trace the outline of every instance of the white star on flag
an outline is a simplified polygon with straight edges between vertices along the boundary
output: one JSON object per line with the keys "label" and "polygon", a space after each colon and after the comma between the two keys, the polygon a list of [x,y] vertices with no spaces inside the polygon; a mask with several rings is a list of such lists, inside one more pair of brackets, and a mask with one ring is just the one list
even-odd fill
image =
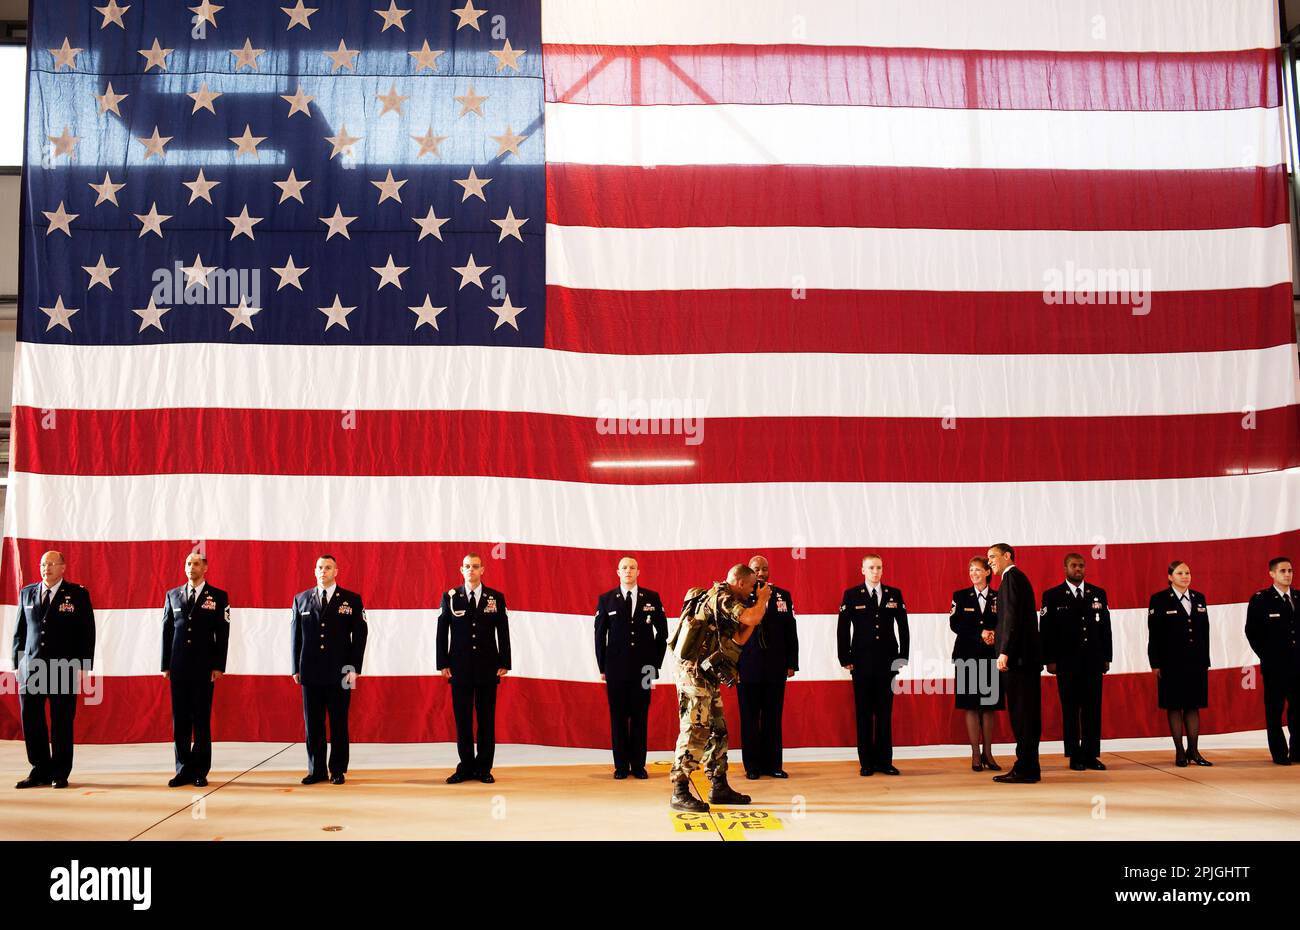
{"label": "white star on flag", "polygon": [[507,292],[502,305],[487,308],[497,315],[497,320],[493,328],[495,330],[504,324],[508,324],[519,331],[516,321],[517,316],[524,311],[527,307],[513,307]]}
{"label": "white star on flag", "polygon": [[156,327],[160,332],[164,331],[161,322],[162,315],[168,312],[173,308],[167,307],[158,308],[155,304],[155,299],[151,295],[146,308],[131,310],[142,319],[137,333],[142,332],[149,327]]}
{"label": "white star on flag", "polygon": [[409,269],[409,266],[400,267],[395,265],[391,254],[389,254],[386,264],[382,266],[372,266],[372,270],[380,276],[380,282],[377,286],[377,290],[381,290],[385,286],[391,284],[401,291],[400,275]]}
{"label": "white star on flag", "polygon": [[481,276],[492,266],[488,265],[476,266],[473,254],[471,253],[465,266],[453,267],[453,270],[461,275],[461,281],[457,290],[463,289],[466,285],[471,283],[483,288]]}
{"label": "white star on flag", "polygon": [[241,295],[238,306],[222,308],[232,315],[232,321],[228,331],[233,331],[237,326],[244,325],[251,331],[254,329],[252,319],[254,315],[260,312],[260,308],[248,306],[245,295]]}
{"label": "white star on flag", "polygon": [[330,307],[319,307],[318,310],[326,314],[327,318],[325,326],[326,332],[332,326],[337,324],[346,330],[350,329],[347,322],[347,316],[357,308],[355,306],[347,307],[342,306],[338,295],[336,292],[333,303]]}
{"label": "white star on flag", "polygon": [[437,316],[448,308],[444,307],[432,307],[430,296],[427,292],[422,305],[409,307],[407,308],[418,315],[414,328],[417,331],[421,325],[429,324],[433,330],[438,330]]}
{"label": "white star on flag", "polygon": [[283,267],[272,267],[272,269],[280,278],[277,291],[287,286],[292,286],[301,291],[303,290],[300,280],[301,276],[308,270],[310,266],[296,267],[291,254]]}
{"label": "white star on flag", "polygon": [[106,266],[102,252],[95,266],[82,266],[84,271],[90,275],[90,280],[87,286],[88,291],[97,284],[102,284],[107,290],[112,291],[111,276],[120,268]]}
{"label": "white star on flag", "polygon": [[68,308],[64,306],[61,295],[57,297],[55,307],[42,307],[38,308],[49,317],[46,330],[47,332],[57,325],[62,327],[71,333],[70,317],[80,311],[75,308]]}

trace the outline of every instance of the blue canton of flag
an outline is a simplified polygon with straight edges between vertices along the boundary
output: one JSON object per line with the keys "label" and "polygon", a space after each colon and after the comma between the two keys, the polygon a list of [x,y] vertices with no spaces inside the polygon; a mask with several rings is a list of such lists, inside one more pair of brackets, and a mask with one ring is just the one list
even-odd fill
{"label": "blue canton of flag", "polygon": [[44,0],[31,8],[19,339],[30,342],[115,345],[181,342],[293,344],[457,344],[541,346],[544,332],[545,185],[539,0],[495,0],[490,4],[375,0],[284,4],[250,0],[151,2]]}

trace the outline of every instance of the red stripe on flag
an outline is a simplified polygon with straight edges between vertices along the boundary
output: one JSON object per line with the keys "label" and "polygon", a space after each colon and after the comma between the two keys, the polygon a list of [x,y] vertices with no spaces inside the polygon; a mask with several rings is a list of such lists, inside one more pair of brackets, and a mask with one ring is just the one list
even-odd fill
{"label": "red stripe on flag", "polygon": [[[609,748],[610,728],[604,685],[508,677],[498,691],[496,742],[596,748]],[[362,677],[352,699],[349,726],[353,742],[453,742],[455,737],[449,687],[440,677]],[[300,741],[304,738],[301,690],[291,682],[287,669],[284,676],[227,676],[217,684],[213,712],[213,738],[218,741]],[[167,683],[160,676],[104,677],[101,703],[78,708],[75,735],[78,743],[171,742],[170,700]],[[851,682],[800,682],[797,677],[787,685],[783,733],[786,748],[856,745]],[[1153,673],[1106,676],[1104,689],[1103,737],[1110,738],[1167,736],[1167,715],[1157,709]],[[950,693],[934,693],[942,684],[929,682],[930,693],[902,694],[893,702],[894,745],[966,744],[964,721]],[[1263,728],[1262,691],[1243,689],[1241,669],[1210,670],[1209,707],[1201,713],[1202,734]],[[650,750],[672,751],[678,730],[676,691],[670,682],[653,690],[648,732]],[[0,739],[22,739],[19,710],[11,673],[4,673],[6,687],[0,689]],[[1043,740],[1061,739],[1060,714],[1055,682],[1049,675],[1043,682]],[[743,747],[735,691],[727,688],[723,699],[733,748]],[[1013,741],[1006,713],[995,714],[995,742]],[[158,747],[157,770],[171,769],[170,748]],[[498,751],[497,764],[508,765],[512,760]],[[222,771],[223,761],[218,753],[213,766]]]}
{"label": "red stripe on flag", "polygon": [[[627,554],[639,559],[644,587],[660,592],[669,614],[675,612],[686,589],[722,579],[730,566],[761,553],[770,560],[772,582],[791,591],[798,613],[836,614],[843,590],[860,583],[863,552],[880,552],[885,564],[885,581],[903,589],[911,613],[947,613],[952,591],[968,586],[967,561],[986,552],[986,544],[937,548],[791,548],[767,546],[732,550],[616,551],[482,541],[377,542],[204,540],[214,585],[230,592],[232,605],[256,608],[289,607],[295,594],[315,584],[312,571],[317,556],[326,551],[338,557],[341,585],[362,593],[370,610],[435,610],[442,592],[462,582],[456,569],[467,550],[482,553],[487,567],[485,583],[504,592],[510,609],[590,616],[599,594],[616,586],[616,562]],[[1267,562],[1276,555],[1300,556],[1300,530],[1270,537],[1129,544],[1083,540],[1055,546],[1017,546],[1017,562],[1040,592],[1063,581],[1062,557],[1073,549],[1088,559],[1088,581],[1105,589],[1112,609],[1146,607],[1151,593],[1167,586],[1167,565],[1175,559],[1187,560],[1193,570],[1192,587],[1205,593],[1211,605],[1243,602],[1268,584]],[[89,587],[96,608],[139,609],[161,607],[164,591],[184,582],[183,563],[198,541],[182,540],[126,542],[8,539],[0,569],[0,603],[15,605],[20,584],[39,580],[37,568],[42,552],[57,548],[68,561],[68,578]]]}
{"label": "red stripe on flag", "polygon": [[1272,227],[1289,221],[1285,165],[1216,170],[1008,170],[865,166],[739,165],[654,167],[547,163],[547,223],[576,226],[633,228],[789,226],[1003,230],[1170,230]]}
{"label": "red stripe on flag", "polygon": [[1197,53],[1001,51],[798,45],[663,45],[653,46],[545,44],[543,48],[546,102],[613,105],[788,104],[1011,110],[1164,111],[1217,110],[1280,106],[1280,68],[1277,48]]}
{"label": "red stripe on flag", "polygon": [[[712,418],[684,424],[632,417],[618,420],[502,411],[363,411],[355,413],[355,428],[340,430],[338,411],[237,409],[59,410],[57,430],[42,429],[43,411],[21,405],[13,409],[13,469],[24,472],[67,475],[226,474],[291,475],[480,475],[610,484],[674,484],[758,482],[885,482],[1119,480],[1205,477],[1279,470],[1300,465],[1300,406],[1257,411],[1248,430],[1238,412],[1168,416],[1068,418],[887,418],[814,417]],[[694,463],[689,467],[655,470],[593,467],[592,462],[640,459],[671,457]],[[1178,457],[1164,454],[1189,434],[1198,439]],[[275,436],[276,442],[247,443],[249,436]],[[206,438],[202,444],[186,441],[197,429]],[[516,442],[520,436],[545,437],[545,441]],[[472,434],[474,442],[454,441]]]}
{"label": "red stripe on flag", "polygon": [[1046,303],[1042,292],[957,292],[809,290],[798,295],[789,290],[683,290],[635,291],[578,289],[551,285],[547,286],[546,347],[571,351],[610,354],[695,354],[718,351],[723,333],[726,352],[797,353],[930,354],[934,355],[1167,353],[1258,349],[1294,342],[1291,285],[1283,283],[1264,288],[1151,293],[1146,315],[1125,304]]}

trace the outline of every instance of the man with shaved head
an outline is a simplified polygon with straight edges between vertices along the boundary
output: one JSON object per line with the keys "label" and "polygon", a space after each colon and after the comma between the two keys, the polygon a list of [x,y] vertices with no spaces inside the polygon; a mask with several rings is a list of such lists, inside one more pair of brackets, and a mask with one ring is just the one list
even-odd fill
{"label": "man with shaved head", "polygon": [[169,683],[172,698],[175,774],[168,782],[169,787],[195,786],[205,788],[211,763],[211,715],[215,684],[225,673],[228,650],[230,622],[229,596],[226,592],[207,583],[208,560],[201,552],[188,553],[184,566],[187,583],[165,592],[163,616],[161,673]]}
{"label": "man with shaved head", "polygon": [[667,622],[659,594],[638,585],[639,563],[631,556],[620,559],[617,568],[619,586],[600,595],[595,612],[595,653],[600,676],[606,687],[611,719],[611,743],[614,760],[614,779],[622,780],[630,776],[639,779],[649,778],[646,769],[648,719],[653,685],[664,657],[667,637]]}
{"label": "man with shaved head", "polygon": [[[65,559],[58,550],[43,553],[40,563],[41,581],[24,586],[20,594],[19,611],[13,643],[13,661],[18,677],[22,725],[28,758],[32,767],[29,776],[15,784],[19,789],[47,786],[66,789],[73,762],[74,729],[77,695],[82,687],[82,676],[92,668],[95,642],[95,621],[89,592],[83,587],[65,579]],[[49,726],[46,721],[46,704],[49,708]]]}
{"label": "man with shaved head", "polygon": [[903,593],[899,588],[883,584],[883,559],[875,552],[864,555],[860,566],[865,583],[845,590],[842,597],[837,628],[837,648],[840,665],[852,674],[860,776],[871,776],[877,772],[896,777],[900,771],[893,765],[892,710],[895,680],[910,655],[910,633]]}
{"label": "man with shaved head", "polygon": [[702,764],[712,784],[708,802],[718,804],[748,804],[750,797],[735,791],[727,784],[727,732],[720,690],[721,683],[734,683],[738,677],[737,663],[742,648],[764,616],[772,592],[746,564],[733,565],[724,581],[716,583],[708,589],[692,588],[687,593],[681,617],[669,643],[678,661],[679,736],[670,780],[674,788],[670,806],[678,811],[707,812],[709,805],[691,796],[690,775]]}
{"label": "man with shaved head", "polygon": [[[315,567],[316,586],[297,593],[293,602],[291,621],[293,681],[302,688],[308,773],[301,781],[305,786],[328,781],[336,786],[344,784],[350,758],[349,720],[350,698],[361,672],[368,635],[368,625],[361,595],[337,585],[338,563],[333,555],[323,554],[317,559]],[[330,752],[326,755],[327,732]]]}
{"label": "man with shaved head", "polygon": [[[745,645],[739,662],[740,680],[737,687],[743,748],[742,756],[746,777],[752,780],[765,775],[778,778],[788,777],[783,768],[782,721],[786,681],[798,670],[798,642],[793,602],[789,591],[770,584],[771,595],[763,621]],[[766,557],[757,554],[748,563],[760,582],[768,583],[771,568]]]}

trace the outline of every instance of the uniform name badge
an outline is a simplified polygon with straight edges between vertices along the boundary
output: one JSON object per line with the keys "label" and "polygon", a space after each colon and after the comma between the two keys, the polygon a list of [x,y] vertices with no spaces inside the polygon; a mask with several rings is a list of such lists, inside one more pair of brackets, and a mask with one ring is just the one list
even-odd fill
{"label": "uniform name badge", "polygon": [[497,608],[494,597],[488,597],[484,607],[484,613],[497,613]]}
{"label": "uniform name badge", "polygon": [[353,611],[349,603],[345,602],[339,605],[338,612],[339,615],[345,615],[349,616],[352,615]]}

